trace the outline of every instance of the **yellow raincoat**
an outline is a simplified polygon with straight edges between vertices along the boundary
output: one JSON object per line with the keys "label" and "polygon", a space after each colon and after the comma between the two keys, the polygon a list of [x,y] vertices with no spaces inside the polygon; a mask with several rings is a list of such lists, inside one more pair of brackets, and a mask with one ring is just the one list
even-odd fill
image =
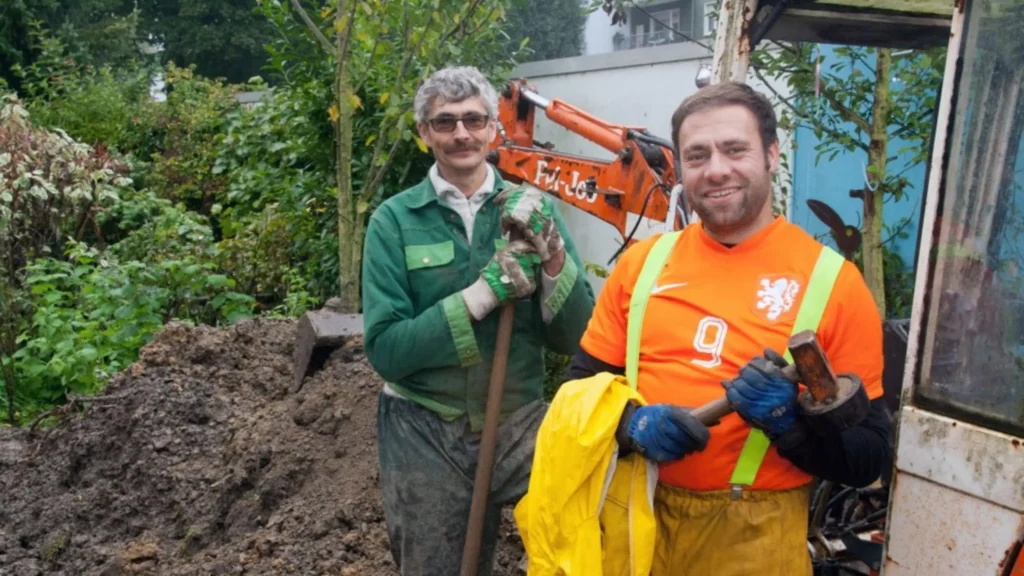
{"label": "yellow raincoat", "polygon": [[559,390],[538,432],[532,472],[527,493],[515,508],[515,517],[529,561],[528,575],[636,576],[649,574],[653,563],[657,529],[654,514],[654,495],[658,477],[657,466],[636,454],[618,459],[615,431],[626,402],[630,400],[646,404],[637,392],[631,389],[624,377],[603,373],[583,379],[567,382]]}

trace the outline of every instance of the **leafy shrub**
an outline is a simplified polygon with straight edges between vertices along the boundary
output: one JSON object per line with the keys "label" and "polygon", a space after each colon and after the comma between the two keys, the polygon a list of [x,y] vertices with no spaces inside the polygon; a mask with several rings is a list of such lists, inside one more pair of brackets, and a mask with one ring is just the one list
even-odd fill
{"label": "leafy shrub", "polygon": [[135,260],[122,262],[81,243],[71,242],[66,259],[43,258],[28,264],[24,282],[28,290],[22,293],[23,308],[32,311],[18,323],[18,350],[11,356],[0,358],[0,364],[13,369],[18,388],[7,400],[24,417],[61,401],[69,393],[90,394],[101,390],[110,376],[135,361],[139,350],[166,321],[177,319],[192,323],[228,324],[252,314],[255,303],[252,297],[234,291],[235,282],[216,272],[214,265],[198,263],[188,256],[151,265]]}
{"label": "leafy shrub", "polygon": [[104,221],[124,237],[110,248],[111,254],[123,261],[134,260],[151,264],[187,257],[203,263],[212,263],[216,260],[218,252],[212,229],[207,218],[187,210],[180,204],[176,205],[147,191],[127,195],[125,200],[115,204],[108,210]]}
{"label": "leafy shrub", "polygon": [[[314,121],[330,103],[330,89],[314,82],[298,87],[288,87],[269,91],[255,108],[237,110],[228,117],[225,137],[220,142],[214,173],[227,175],[228,181],[221,218],[223,265],[240,279],[254,278],[260,292],[283,294],[298,287],[283,282],[286,273],[309,280],[302,289],[320,301],[337,293],[337,199],[333,181],[333,148],[329,123]],[[273,243],[262,237],[268,234],[276,239]]]}
{"label": "leafy shrub", "polygon": [[152,108],[154,104],[149,98],[149,86],[153,68],[134,66],[119,68],[116,72],[108,67],[95,68],[70,55],[66,46],[57,38],[40,36],[41,57],[28,67],[18,69],[25,100],[36,125],[49,128],[59,128],[77,140],[95,147],[146,158],[155,151],[152,133],[154,128]]}
{"label": "leafy shrub", "polygon": [[559,354],[550,350],[545,349],[544,356],[546,375],[544,389],[544,397],[548,402],[552,399],[560,386],[566,379],[566,372],[571,361],[571,356]]}
{"label": "leafy shrub", "polygon": [[214,172],[219,141],[222,137],[227,115],[240,106],[234,95],[234,88],[196,76],[192,68],[179,68],[170,62],[165,70],[166,88],[168,92],[167,101],[156,108],[156,132],[154,136],[159,150],[151,155],[152,164],[146,185],[159,196],[175,202],[183,202],[189,209],[207,216],[212,215],[226,184],[226,176]]}
{"label": "leafy shrub", "polygon": [[0,251],[8,281],[31,259],[57,253],[67,238],[81,240],[98,231],[97,215],[117,200],[121,191],[132,182],[123,175],[127,168],[105,153],[75,141],[62,131],[49,131],[34,127],[30,122],[28,113],[15,96],[9,95],[0,99]]}

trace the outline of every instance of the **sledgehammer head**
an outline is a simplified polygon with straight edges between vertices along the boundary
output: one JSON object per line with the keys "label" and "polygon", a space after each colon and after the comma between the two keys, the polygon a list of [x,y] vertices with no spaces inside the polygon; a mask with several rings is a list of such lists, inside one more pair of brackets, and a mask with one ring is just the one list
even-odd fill
{"label": "sledgehammer head", "polygon": [[783,368],[783,373],[790,379],[805,384],[806,390],[800,394],[799,401],[805,420],[810,427],[820,434],[834,433],[857,424],[865,418],[870,409],[870,403],[862,382],[854,375],[836,375],[819,345],[813,332],[809,330],[792,335],[789,344],[789,351],[794,363]]}
{"label": "sledgehammer head", "polygon": [[299,320],[293,356],[294,374],[294,382],[291,388],[292,393],[298,392],[302,387],[304,379],[320,369],[331,351],[343,345],[350,336],[363,334],[363,319],[361,314],[346,314],[333,310],[328,301],[328,306],[319,310],[306,312]]}

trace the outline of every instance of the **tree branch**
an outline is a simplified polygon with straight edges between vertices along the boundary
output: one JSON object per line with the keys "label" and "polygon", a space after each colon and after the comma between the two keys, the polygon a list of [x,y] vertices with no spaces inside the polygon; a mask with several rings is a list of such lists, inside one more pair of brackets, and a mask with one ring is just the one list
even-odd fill
{"label": "tree branch", "polygon": [[474,0],[467,9],[464,16],[460,19],[459,23],[455,24],[440,37],[438,45],[442,45],[447,41],[448,37],[455,33],[458,30],[463,27],[463,23],[466,22],[479,7],[482,1],[483,0]]}
{"label": "tree branch", "polygon": [[[349,50],[350,40],[352,36],[352,31],[355,25],[355,13],[358,6],[358,0],[352,0],[351,7],[349,14],[349,20],[345,28],[344,36],[340,39],[340,47],[338,57],[340,61],[344,61],[348,54]],[[339,9],[343,7],[339,0]]]}
{"label": "tree branch", "polygon": [[[902,231],[913,221],[909,218],[904,218],[902,224],[895,231],[891,233],[890,237],[882,242],[881,242],[880,246],[884,246],[893,240],[897,238]],[[915,207],[916,210],[916,204]]]}
{"label": "tree branch", "polygon": [[331,43],[315,24],[301,5],[298,0],[290,0],[291,7],[297,11],[300,17],[309,29],[317,41],[326,52],[331,55],[337,57],[338,55],[334,47]]}
{"label": "tree branch", "polygon": [[375,38],[369,58],[366,67],[367,74],[366,72],[360,81],[353,89],[353,93],[358,94],[365,85],[367,81],[371,76],[368,72],[372,69],[372,65],[376,56],[378,47],[383,34],[378,33]]}
{"label": "tree branch", "polygon": [[[459,36],[461,37],[474,36],[487,22],[494,13],[496,11],[496,7],[492,7],[488,12],[488,13],[477,26],[473,29]],[[564,41],[566,37],[565,36],[561,36],[562,41]]]}
{"label": "tree branch", "polygon": [[[373,176],[366,179],[364,185],[357,195],[364,200],[376,187],[382,180],[388,164],[377,166],[384,151],[385,141],[384,137],[388,130],[411,110],[411,105],[406,107],[390,122],[382,120],[370,164],[370,172]],[[406,51],[405,56],[400,66],[394,82],[393,92],[397,93],[403,82],[409,65],[414,55],[418,53],[426,39],[430,29],[435,21],[435,11],[431,11],[426,24],[423,28],[420,39],[412,49],[408,49],[408,44],[411,38],[410,29],[410,18],[406,7],[404,22],[403,47]],[[438,41],[438,46],[443,46],[453,34],[463,28],[463,24],[479,9],[482,0],[473,0],[458,23],[453,25],[441,35]],[[388,153],[388,158],[392,157],[394,152],[402,140],[399,134]]]}
{"label": "tree branch", "polygon": [[[387,166],[377,166],[385,145],[385,136],[387,132],[407,112],[408,106],[403,113],[395,116],[391,122],[384,118],[380,124],[369,168],[371,176],[366,179],[363,186],[357,195],[361,198],[380,181]],[[402,47],[406,52],[395,78],[393,92],[397,92],[404,77],[406,68],[413,55],[426,37],[434,21],[434,11],[431,12],[424,27],[420,41],[413,50],[408,50],[408,43],[411,38],[411,20],[406,6],[403,16],[403,36]]]}
{"label": "tree branch", "polygon": [[[358,197],[362,200],[367,201],[373,196],[375,189],[383,179],[386,170],[384,168],[387,166],[382,166],[374,173],[373,178],[368,181],[360,192]],[[401,137],[395,139],[388,153],[389,158],[393,157],[396,150],[403,140]],[[407,112],[408,108],[403,113]]]}
{"label": "tree branch", "polygon": [[[806,112],[802,111],[793,104],[791,100],[785,97],[776,90],[768,81],[761,70],[757,68],[753,68],[755,75],[762,83],[767,88],[803,122],[808,124],[812,124],[818,127],[825,133],[837,140],[843,136],[836,130],[825,125],[821,122],[813,120]],[[869,150],[869,146],[856,139],[855,144],[866,152]]]}
{"label": "tree branch", "polygon": [[[839,114],[845,120],[854,123],[858,128],[866,133],[870,134],[871,126],[869,122],[860,114],[840,102],[835,92],[822,82],[821,93],[829,103]],[[794,61],[802,72],[809,74],[813,77],[815,72],[813,67],[807,62],[801,49],[777,42],[772,42],[777,46],[794,56]],[[753,70],[757,71],[759,69],[755,66]]]}

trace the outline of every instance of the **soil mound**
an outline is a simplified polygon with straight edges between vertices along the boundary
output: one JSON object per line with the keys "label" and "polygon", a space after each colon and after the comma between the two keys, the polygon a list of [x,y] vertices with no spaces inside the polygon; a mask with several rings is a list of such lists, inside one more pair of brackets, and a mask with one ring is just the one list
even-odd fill
{"label": "soil mound", "polygon": [[[0,575],[268,575],[272,574],[389,576],[397,573],[390,556],[379,494],[375,429],[377,394],[383,384],[364,358],[361,340],[354,339],[332,353],[321,371],[307,379],[299,393],[290,393],[295,322],[252,319],[224,329],[168,324],[141,353],[139,362],[114,377],[107,391],[48,431],[0,430]],[[523,550],[507,513],[495,573],[504,576],[515,574]]]}

